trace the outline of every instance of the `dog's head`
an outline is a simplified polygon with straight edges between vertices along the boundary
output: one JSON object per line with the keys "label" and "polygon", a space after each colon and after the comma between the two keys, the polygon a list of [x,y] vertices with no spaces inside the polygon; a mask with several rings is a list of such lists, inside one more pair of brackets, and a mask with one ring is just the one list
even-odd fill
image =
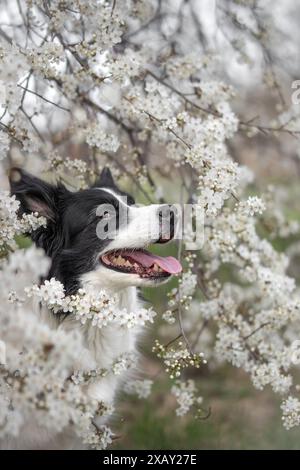
{"label": "dog's head", "polygon": [[138,206],[130,195],[121,191],[116,185],[109,170],[104,168],[100,178],[93,187],[76,192],[71,192],[62,185],[53,186],[19,169],[13,169],[10,174],[11,191],[20,202],[20,212],[25,213],[35,212],[47,218],[47,226],[38,229],[31,235],[37,246],[43,248],[52,261],[49,277],[55,277],[63,283],[68,293],[73,293],[83,284],[91,284],[95,287],[100,287],[116,289],[133,285],[140,286],[155,285],[169,279],[171,275],[181,272],[181,264],[174,257],[161,257],[150,253],[145,248],[152,243],[166,243],[174,237],[174,211],[170,205],[160,205]]}

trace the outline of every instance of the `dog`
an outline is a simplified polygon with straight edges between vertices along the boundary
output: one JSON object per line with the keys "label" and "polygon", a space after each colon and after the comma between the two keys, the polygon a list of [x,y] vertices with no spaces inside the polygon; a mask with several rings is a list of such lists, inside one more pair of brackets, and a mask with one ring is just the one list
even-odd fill
{"label": "dog", "polygon": [[[173,240],[175,232],[176,215],[171,206],[165,204],[137,205],[132,196],[121,190],[116,184],[109,169],[105,168],[93,186],[87,189],[71,192],[62,184],[52,185],[18,168],[13,168],[10,173],[11,192],[20,202],[20,213],[37,213],[47,219],[47,225],[34,231],[31,236],[36,245],[42,248],[51,260],[51,266],[48,278],[54,277],[64,285],[66,294],[75,294],[80,288],[95,293],[101,289],[118,296],[119,308],[125,308],[131,312],[137,311],[141,305],[138,291],[139,287],[157,286],[181,271],[181,264],[173,257],[160,257],[146,250],[150,244],[163,244]],[[53,314],[45,308],[39,310],[40,318],[53,328],[80,329],[83,345],[78,352],[78,363],[74,364],[74,369],[109,368],[121,354],[135,351],[138,337],[141,332],[141,327],[129,329],[110,325],[100,329],[87,323],[83,326],[69,314],[59,315]],[[109,374],[89,386],[87,392],[90,397],[106,404],[113,404],[116,392],[124,380],[124,374],[120,376]],[[57,440],[39,430],[30,439],[30,445],[39,448],[74,448],[75,444],[73,440],[65,442],[61,437]]]}

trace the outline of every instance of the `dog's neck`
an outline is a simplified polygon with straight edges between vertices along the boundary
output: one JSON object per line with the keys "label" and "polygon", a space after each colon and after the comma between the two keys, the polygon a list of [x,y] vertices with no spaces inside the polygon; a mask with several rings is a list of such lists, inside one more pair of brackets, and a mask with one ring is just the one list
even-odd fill
{"label": "dog's neck", "polygon": [[137,289],[135,286],[131,286],[123,289],[119,291],[118,295],[119,297],[119,306],[120,308],[124,308],[130,311],[135,311],[137,310],[139,306],[139,302],[137,293]]}
{"label": "dog's neck", "polygon": [[[124,354],[136,352],[136,341],[141,329],[140,327],[128,328],[114,324],[108,325],[100,329],[87,323],[82,330],[83,334],[85,347],[78,365],[84,369],[88,364],[94,362],[96,368],[104,368],[111,369],[112,365]],[[124,373],[117,377],[110,374],[106,377],[91,385],[88,390],[89,396],[97,400],[101,400],[109,403],[113,402],[114,396],[119,383],[124,379]],[[114,288],[109,291],[118,297],[118,308],[125,309],[129,312],[134,312],[138,310],[139,306],[139,301],[136,287],[132,286],[121,289],[117,292]],[[90,282],[88,286],[83,286],[86,290],[99,291],[95,285]]]}

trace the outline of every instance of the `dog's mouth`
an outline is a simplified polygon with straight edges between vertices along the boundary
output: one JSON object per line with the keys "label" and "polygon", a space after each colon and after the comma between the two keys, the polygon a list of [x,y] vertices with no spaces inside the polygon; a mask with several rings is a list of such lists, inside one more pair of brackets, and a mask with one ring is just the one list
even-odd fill
{"label": "dog's mouth", "polygon": [[182,272],[182,267],[179,261],[175,258],[171,256],[163,257],[153,254],[146,250],[142,249],[137,249],[133,250],[127,249],[121,249],[108,252],[101,256],[100,260],[105,267],[124,273],[132,274],[136,274],[143,278],[157,279],[158,278],[165,278],[178,273]]}

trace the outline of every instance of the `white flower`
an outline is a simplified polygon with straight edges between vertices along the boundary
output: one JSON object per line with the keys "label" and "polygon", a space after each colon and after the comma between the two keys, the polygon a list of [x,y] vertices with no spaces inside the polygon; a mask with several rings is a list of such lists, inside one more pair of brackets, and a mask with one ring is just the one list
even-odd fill
{"label": "white flower", "polygon": [[96,123],[91,123],[84,131],[84,135],[87,143],[91,146],[98,147],[101,151],[106,152],[116,152],[120,144],[119,140],[116,136],[112,134],[108,134],[104,132],[100,124]]}
{"label": "white flower", "polygon": [[176,412],[177,416],[182,416],[188,413],[189,410],[195,405],[200,405],[202,402],[202,397],[196,396],[197,389],[194,380],[189,380],[185,381],[177,381],[172,387],[171,392],[176,398],[178,405]]}
{"label": "white flower", "polygon": [[102,425],[95,431],[91,425],[86,429],[82,435],[83,442],[88,445],[92,448],[98,450],[104,450],[112,443],[113,433],[109,427]]}
{"label": "white flower", "polygon": [[286,428],[289,429],[295,426],[299,426],[300,424],[300,402],[297,398],[290,396],[282,403],[281,408],[283,412],[283,423]]}
{"label": "white flower", "polygon": [[152,380],[145,379],[143,380],[133,380],[128,382],[125,386],[125,392],[132,395],[136,395],[140,399],[144,399],[149,397],[151,393],[153,382]]}
{"label": "white flower", "polygon": [[94,327],[103,328],[110,324],[114,324],[123,327],[131,328],[144,326],[148,322],[152,323],[156,314],[150,307],[149,309],[141,308],[134,312],[127,311],[127,309],[118,309],[118,295],[109,295],[105,290],[101,290],[96,293],[87,292],[83,289],[79,289],[77,293],[69,296],[65,294],[63,285],[53,277],[39,286],[34,285],[25,289],[26,294],[30,297],[35,297],[55,313],[62,312],[67,312],[73,314],[75,318],[83,324],[90,322]]}
{"label": "white flower", "polygon": [[3,160],[6,156],[9,149],[10,140],[8,135],[4,132],[1,129],[0,132],[0,160]]}
{"label": "white flower", "polygon": [[265,204],[264,203],[261,199],[256,196],[252,197],[250,197],[244,202],[240,203],[241,211],[246,215],[253,216],[256,214],[262,214],[266,208]]}
{"label": "white flower", "polygon": [[172,312],[171,311],[167,311],[163,313],[162,317],[169,325],[170,323],[170,325],[175,323],[176,321],[175,317],[174,317]]}
{"label": "white flower", "polygon": [[132,352],[128,352],[130,353],[125,353],[120,356],[114,363],[112,366],[112,370],[113,374],[118,375],[120,375],[125,371],[132,368],[136,365],[137,361],[136,353]]}
{"label": "white flower", "polygon": [[14,195],[11,197],[7,191],[0,191],[0,250],[6,248],[6,246],[10,249],[16,249],[15,236],[18,235],[31,232],[42,226],[46,226],[46,219],[43,217],[39,217],[38,214],[23,214],[22,217],[18,217],[18,212],[20,204]]}

